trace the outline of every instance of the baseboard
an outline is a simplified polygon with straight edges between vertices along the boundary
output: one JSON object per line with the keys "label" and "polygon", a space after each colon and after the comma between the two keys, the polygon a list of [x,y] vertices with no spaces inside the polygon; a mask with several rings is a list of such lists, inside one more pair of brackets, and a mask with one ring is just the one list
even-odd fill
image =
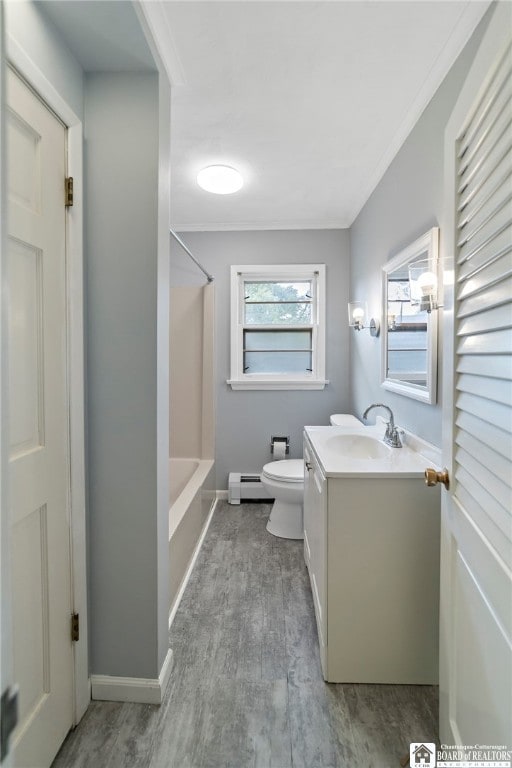
{"label": "baseboard", "polygon": [[91,675],[91,696],[93,700],[100,700],[154,704],[158,705],[162,702],[169,679],[172,665],[173,651],[169,648],[158,678],[154,679],[120,677],[104,675]]}
{"label": "baseboard", "polygon": [[194,567],[205,537],[211,522],[218,500],[218,490],[217,495],[206,520],[196,545],[176,597],[169,614],[169,629],[172,624],[191,574]]}
{"label": "baseboard", "polygon": [[216,496],[217,500],[227,500],[228,498],[228,490],[217,490],[216,492]]}

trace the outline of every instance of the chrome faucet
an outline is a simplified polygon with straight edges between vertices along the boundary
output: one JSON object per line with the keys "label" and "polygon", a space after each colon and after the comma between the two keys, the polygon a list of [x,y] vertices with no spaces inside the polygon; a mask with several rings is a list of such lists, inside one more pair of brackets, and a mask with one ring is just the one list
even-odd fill
{"label": "chrome faucet", "polygon": [[383,442],[388,445],[395,448],[401,448],[402,446],[399,432],[394,422],[394,418],[392,410],[384,404],[378,403],[369,406],[365,411],[363,415],[363,419],[366,420],[369,412],[374,408],[383,408],[387,410],[389,414],[389,419],[383,439]]}

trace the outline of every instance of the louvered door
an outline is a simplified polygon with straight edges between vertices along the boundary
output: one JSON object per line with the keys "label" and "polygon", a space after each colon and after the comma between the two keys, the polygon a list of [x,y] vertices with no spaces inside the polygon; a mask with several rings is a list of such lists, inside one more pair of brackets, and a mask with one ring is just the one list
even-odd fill
{"label": "louvered door", "polygon": [[[449,384],[444,390],[445,425],[444,458],[451,471],[451,488],[443,497],[441,640],[441,741],[450,744],[511,744],[512,705],[512,495],[511,491],[512,373],[512,62],[510,45],[493,47],[487,40],[486,75],[474,80],[472,104],[469,108],[467,87],[460,99],[466,98],[465,118],[456,114],[447,131],[448,174],[452,174],[451,188],[454,206],[449,237],[453,256],[453,287],[448,286],[445,316],[445,374]],[[504,37],[494,16],[497,39]]]}

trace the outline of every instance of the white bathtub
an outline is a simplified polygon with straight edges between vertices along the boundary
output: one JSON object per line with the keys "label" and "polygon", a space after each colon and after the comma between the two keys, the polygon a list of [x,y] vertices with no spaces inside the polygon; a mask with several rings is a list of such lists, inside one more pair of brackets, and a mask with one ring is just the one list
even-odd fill
{"label": "white bathtub", "polygon": [[210,460],[171,458],[169,462],[170,497],[169,502],[169,545],[170,567],[170,611],[172,610],[182,582],[211,508],[215,499],[213,471],[214,461]]}

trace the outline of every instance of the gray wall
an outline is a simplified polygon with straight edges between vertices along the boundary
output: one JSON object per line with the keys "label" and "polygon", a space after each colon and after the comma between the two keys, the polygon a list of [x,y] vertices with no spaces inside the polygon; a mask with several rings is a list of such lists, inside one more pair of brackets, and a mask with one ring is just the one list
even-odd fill
{"label": "gray wall", "polygon": [[[443,186],[444,168],[444,130],[488,21],[488,13],[450,71],[375,190],[350,228],[351,270],[351,297],[355,300],[367,299],[370,312],[379,316],[381,309],[381,266],[390,258],[433,226],[438,226],[441,219],[444,200]],[[429,405],[385,390],[380,386],[381,340],[371,338],[366,331],[351,334],[351,391],[353,411],[359,417],[370,403],[383,401],[393,409],[398,423],[436,445],[441,446],[441,385],[437,405]],[[439,385],[442,379],[442,310],[439,314]]]}
{"label": "gray wall", "polygon": [[157,357],[159,112],[158,74],[89,74],[86,81],[85,175],[86,231],[88,444],[90,541],[91,671],[96,674],[154,678],[158,676],[164,647],[161,635],[166,615],[158,617],[163,578],[169,576],[158,556],[159,521],[167,512],[159,508],[157,484],[157,371]]}
{"label": "gray wall", "polygon": [[169,549],[168,545],[169,525],[169,408],[169,337],[170,309],[169,305],[170,285],[169,231],[170,223],[170,188],[171,96],[170,85],[157,53],[152,51],[159,68],[158,138],[159,152],[158,163],[158,204],[157,285],[156,306],[157,338],[156,360],[157,408],[156,416],[157,424],[157,503],[156,507],[157,527],[156,557],[157,561],[157,667],[159,672],[169,648],[168,622],[169,610]]}
{"label": "gray wall", "polygon": [[7,50],[9,55],[12,41],[34,62],[80,119],[83,115],[83,72],[78,62],[45,13],[43,2],[4,2],[6,27],[9,36]]}
{"label": "gray wall", "polygon": [[[302,456],[302,432],[304,424],[327,424],[331,413],[349,410],[349,360],[346,310],[349,280],[349,235],[347,230],[307,230],[303,231],[261,231],[181,233],[182,238],[194,254],[215,277],[216,335],[216,368],[215,375],[216,397],[216,481],[218,489],[227,489],[227,476],[230,471],[260,471],[264,463],[272,460],[269,447],[271,434],[289,435],[291,443],[290,458]],[[327,267],[327,313],[326,376],[330,382],[323,391],[232,391],[226,382],[230,375],[230,264],[269,264],[273,263],[325,263]],[[172,245],[171,268],[171,283],[175,285],[204,282],[202,275],[177,245]]]}

